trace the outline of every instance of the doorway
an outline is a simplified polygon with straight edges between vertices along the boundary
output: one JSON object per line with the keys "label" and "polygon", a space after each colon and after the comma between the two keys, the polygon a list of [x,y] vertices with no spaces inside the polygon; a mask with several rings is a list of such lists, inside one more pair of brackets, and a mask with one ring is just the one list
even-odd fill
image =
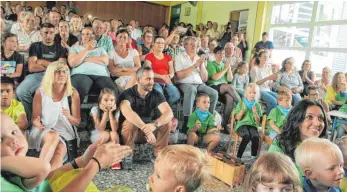
{"label": "doorway", "polygon": [[247,29],[248,17],[248,13],[249,9],[245,10],[232,11],[230,17],[230,22],[232,27],[232,31],[235,33],[237,32],[246,31]]}

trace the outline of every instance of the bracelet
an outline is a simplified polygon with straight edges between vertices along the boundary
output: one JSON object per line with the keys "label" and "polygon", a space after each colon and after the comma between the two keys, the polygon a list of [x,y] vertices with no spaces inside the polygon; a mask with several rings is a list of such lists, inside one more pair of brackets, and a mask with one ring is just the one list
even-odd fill
{"label": "bracelet", "polygon": [[99,173],[101,170],[101,166],[99,161],[94,157],[90,158],[94,160],[97,162],[99,169]]}
{"label": "bracelet", "polygon": [[75,160],[76,159],[74,159],[70,161],[70,163],[74,169],[78,169],[79,168]]}

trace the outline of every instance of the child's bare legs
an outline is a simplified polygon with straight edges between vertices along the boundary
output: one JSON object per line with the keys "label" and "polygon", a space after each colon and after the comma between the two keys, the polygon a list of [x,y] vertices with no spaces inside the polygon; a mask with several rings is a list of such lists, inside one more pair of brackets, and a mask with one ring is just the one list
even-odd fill
{"label": "child's bare legs", "polygon": [[59,142],[55,150],[51,161],[50,160],[51,165],[51,169],[52,171],[62,166],[63,165],[63,161],[64,157],[65,156],[67,152],[66,146],[60,139]]}
{"label": "child's bare legs", "polygon": [[207,148],[207,152],[210,153],[211,153],[214,148],[218,145],[221,139],[220,135],[219,134],[211,133],[206,135],[203,138],[203,142],[208,144]]}
{"label": "child's bare legs", "polygon": [[42,143],[43,144],[42,147],[39,158],[51,163],[51,168],[56,167],[56,165],[52,164],[51,161],[58,145],[59,141],[60,140],[59,135],[57,132],[50,130],[44,136]]}
{"label": "child's bare legs", "polygon": [[188,136],[187,144],[190,145],[194,146],[194,144],[198,142],[198,137],[196,133],[194,132],[190,132],[189,131]]}
{"label": "child's bare legs", "polygon": [[116,131],[112,131],[111,130],[110,135],[111,140],[115,142],[115,143],[119,143],[119,137]]}

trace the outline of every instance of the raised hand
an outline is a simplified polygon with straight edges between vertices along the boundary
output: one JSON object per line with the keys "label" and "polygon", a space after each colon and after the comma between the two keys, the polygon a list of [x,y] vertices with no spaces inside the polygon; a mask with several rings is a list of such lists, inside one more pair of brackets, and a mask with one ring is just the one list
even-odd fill
{"label": "raised hand", "polygon": [[95,158],[99,161],[101,168],[108,168],[112,165],[116,163],[119,163],[121,160],[130,155],[133,153],[132,149],[128,146],[121,146],[121,145],[110,142],[109,143],[103,144],[97,147],[97,148],[93,156]]}

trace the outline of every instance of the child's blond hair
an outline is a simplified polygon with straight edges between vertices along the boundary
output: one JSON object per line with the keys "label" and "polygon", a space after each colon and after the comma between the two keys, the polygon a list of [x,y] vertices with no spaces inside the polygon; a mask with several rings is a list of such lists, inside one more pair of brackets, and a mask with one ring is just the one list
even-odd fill
{"label": "child's blond hair", "polygon": [[292,99],[292,95],[290,94],[288,93],[290,92],[284,91],[279,91],[278,94],[277,99],[278,97],[278,101],[281,101],[286,98]]}
{"label": "child's blond hair", "polygon": [[283,184],[292,184],[295,192],[301,192],[302,190],[300,185],[300,181],[299,174],[294,164],[289,157],[283,154],[276,152],[269,152],[260,156],[260,157],[253,165],[249,171],[245,179],[244,184],[244,192],[251,192],[256,191],[257,184],[264,183],[270,183],[275,182]]}
{"label": "child's blond hair", "polygon": [[170,145],[161,150],[157,157],[156,161],[165,161],[165,164],[171,165],[167,167],[172,171],[174,176],[178,183],[184,184],[187,192],[191,192],[197,189],[203,182],[205,180],[209,177],[208,164],[209,160],[208,159],[208,155],[200,151],[199,149],[189,145],[185,145],[181,144],[182,145]]}
{"label": "child's blond hair", "polygon": [[347,162],[347,136],[345,136],[341,137],[339,140],[338,138],[337,145],[341,151],[344,159],[344,162]]}
{"label": "child's blond hair", "polygon": [[311,168],[314,162],[322,158],[329,156],[337,157],[338,156],[343,157],[341,152],[338,146],[330,141],[326,139],[313,137],[313,138],[306,139],[299,145],[295,151],[295,161],[299,167],[303,170],[307,168]]}
{"label": "child's blond hair", "polygon": [[[256,91],[256,101],[258,101],[260,97],[260,91],[259,86],[255,83],[249,83],[246,89],[247,90],[251,88],[251,89],[255,89]],[[247,91],[245,91],[245,97],[247,97]]]}

